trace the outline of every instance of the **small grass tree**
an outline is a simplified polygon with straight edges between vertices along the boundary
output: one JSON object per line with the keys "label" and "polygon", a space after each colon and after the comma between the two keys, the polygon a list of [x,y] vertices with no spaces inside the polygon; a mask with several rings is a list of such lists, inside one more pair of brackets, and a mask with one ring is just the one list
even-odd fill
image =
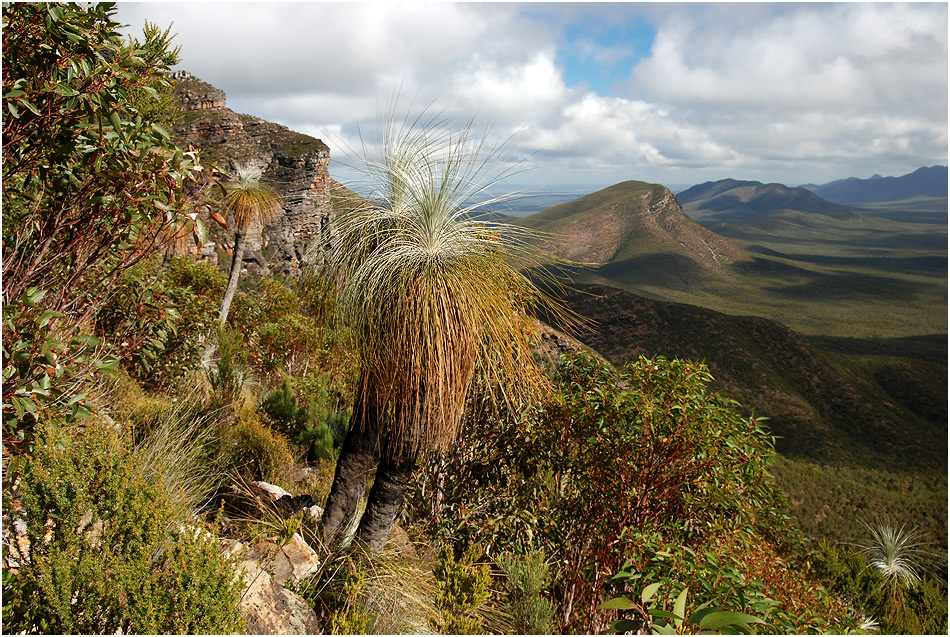
{"label": "small grass tree", "polygon": [[870,544],[860,547],[868,560],[868,566],[883,576],[885,591],[884,619],[890,624],[906,624],[909,615],[906,602],[907,591],[914,588],[920,583],[923,574],[921,543],[922,537],[916,529],[905,530],[903,526],[897,527],[886,520],[879,520],[873,524],[864,523],[871,535]]}
{"label": "small grass tree", "polygon": [[234,226],[234,248],[228,283],[222,302],[219,315],[219,322],[224,326],[236,290],[242,267],[246,233],[254,222],[265,224],[274,218],[281,210],[280,197],[272,188],[262,183],[260,171],[245,165],[237,166],[235,177],[222,183],[225,194],[222,206],[222,211],[225,218],[233,214]]}
{"label": "small grass tree", "polygon": [[357,514],[382,430],[386,431],[376,476],[357,534],[371,549],[383,547],[402,504],[405,490],[421,450],[445,451],[457,439],[469,389],[481,379],[505,392],[505,400],[517,401],[541,381],[529,351],[533,322],[527,317],[530,304],[546,298],[519,270],[541,264],[538,254],[528,246],[526,230],[505,224],[473,219],[473,213],[498,201],[487,190],[512,172],[497,169],[504,144],[491,146],[471,122],[457,130],[449,122],[424,114],[416,119],[388,119],[375,153],[363,149],[365,169],[373,188],[370,205],[359,206],[337,217],[338,240],[330,262],[339,287],[339,319],[352,329],[361,369],[349,433],[344,442],[324,516],[324,539],[333,546],[339,544]]}

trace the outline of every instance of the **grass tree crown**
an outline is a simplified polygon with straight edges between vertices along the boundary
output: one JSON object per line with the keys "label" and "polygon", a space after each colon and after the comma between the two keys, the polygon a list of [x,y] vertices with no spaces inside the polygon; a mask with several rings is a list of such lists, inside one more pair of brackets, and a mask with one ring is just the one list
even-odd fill
{"label": "grass tree crown", "polygon": [[235,173],[221,184],[224,191],[221,207],[224,218],[233,213],[235,232],[245,232],[255,220],[264,225],[279,215],[281,209],[280,198],[274,189],[262,182],[260,170],[246,165],[240,165],[235,168]]}
{"label": "grass tree crown", "polygon": [[504,145],[490,145],[485,131],[477,130],[471,121],[457,129],[447,120],[423,116],[401,122],[390,116],[373,150],[364,143],[362,169],[369,179],[370,201],[338,217],[338,238],[330,260],[339,283],[339,318],[353,330],[364,376],[371,381],[384,404],[391,405],[388,443],[394,453],[447,448],[457,437],[469,388],[481,377],[508,401],[517,401],[541,381],[530,352],[533,324],[529,312],[531,305],[552,303],[520,270],[544,264],[544,257],[529,245],[527,229],[474,217],[504,199],[488,193],[514,170],[500,168]]}

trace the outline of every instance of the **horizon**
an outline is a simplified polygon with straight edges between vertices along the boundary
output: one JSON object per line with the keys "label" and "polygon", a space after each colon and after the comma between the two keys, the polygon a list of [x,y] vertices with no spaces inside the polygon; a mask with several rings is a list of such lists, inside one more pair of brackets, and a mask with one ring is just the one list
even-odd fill
{"label": "horizon", "polygon": [[672,190],[731,177],[785,185],[820,184],[851,177],[900,176],[925,166],[947,165],[947,5],[943,3],[733,4],[410,3],[398,5],[319,3],[239,3],[176,3],[120,2],[116,16],[128,35],[140,34],[145,19],[173,32],[183,60],[177,67],[227,92],[228,107],[321,139],[330,146],[334,175],[346,176],[347,148],[360,148],[360,130],[369,131],[394,94],[401,96],[400,105],[427,104],[455,120],[490,122],[498,139],[508,139],[506,159],[526,169],[516,180],[547,188],[569,183],[590,186],[633,180],[660,183]]}

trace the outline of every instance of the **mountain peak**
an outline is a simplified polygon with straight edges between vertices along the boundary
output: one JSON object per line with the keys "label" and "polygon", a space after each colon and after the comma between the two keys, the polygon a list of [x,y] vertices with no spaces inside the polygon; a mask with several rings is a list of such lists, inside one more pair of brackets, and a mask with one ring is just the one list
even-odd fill
{"label": "mountain peak", "polygon": [[553,235],[551,248],[559,256],[572,261],[598,266],[603,271],[610,269],[630,269],[649,274],[656,281],[671,277],[676,278],[675,285],[695,285],[712,271],[721,272],[735,262],[749,259],[747,254],[727,240],[699,225],[687,217],[674,194],[664,186],[629,180],[525,218],[520,222]]}

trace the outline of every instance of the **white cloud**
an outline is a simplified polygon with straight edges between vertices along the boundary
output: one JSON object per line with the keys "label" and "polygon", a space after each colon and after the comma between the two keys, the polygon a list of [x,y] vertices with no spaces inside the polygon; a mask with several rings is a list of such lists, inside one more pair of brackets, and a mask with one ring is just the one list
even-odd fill
{"label": "white cloud", "polygon": [[[384,112],[395,87],[401,86],[402,102],[430,103],[463,121],[476,114],[481,122],[494,122],[500,137],[520,129],[511,149],[532,159],[538,181],[574,178],[605,183],[631,178],[684,183],[729,176],[798,183],[872,174],[903,174],[921,165],[947,162],[947,7],[942,4],[773,5],[769,4],[631,5],[516,5],[495,3],[369,4],[308,3],[248,4],[120,4],[120,19],[139,27],[145,18],[178,32],[185,68],[227,92],[229,106],[327,139],[336,154],[338,142],[356,143],[355,121],[365,125]],[[602,96],[581,87],[567,87],[556,63],[559,46],[573,47],[573,53],[611,64],[627,51],[621,44],[588,40],[565,42],[561,26],[574,19],[620,20],[634,13],[659,24],[651,55],[632,69],[624,96]]]}

